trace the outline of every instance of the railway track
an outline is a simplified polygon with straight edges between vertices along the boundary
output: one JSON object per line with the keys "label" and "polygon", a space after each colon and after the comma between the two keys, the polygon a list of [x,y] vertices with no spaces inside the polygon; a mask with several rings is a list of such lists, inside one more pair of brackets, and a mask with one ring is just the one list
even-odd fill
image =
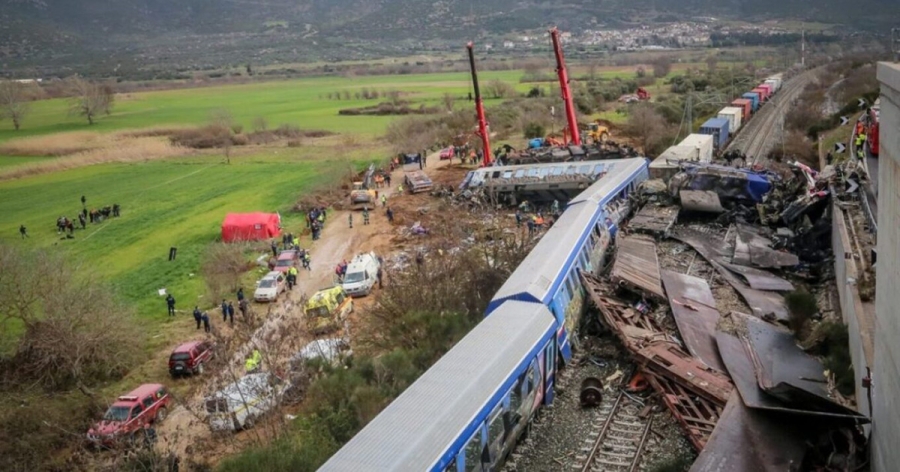
{"label": "railway track", "polygon": [[598,408],[597,417],[592,425],[596,428],[584,440],[585,444],[576,456],[572,469],[584,472],[631,472],[637,469],[650,429],[652,417],[644,419],[638,416],[643,406],[629,399],[623,392],[616,397],[605,399]]}
{"label": "railway track", "polygon": [[737,150],[752,158],[751,164],[764,164],[770,151],[776,142],[776,137],[780,130],[776,130],[780,117],[797,98],[804,88],[815,76],[815,69],[804,72],[786,83],[780,92],[774,97],[770,103],[762,107],[753,120],[748,123],[748,128],[735,139],[728,147],[728,151]]}

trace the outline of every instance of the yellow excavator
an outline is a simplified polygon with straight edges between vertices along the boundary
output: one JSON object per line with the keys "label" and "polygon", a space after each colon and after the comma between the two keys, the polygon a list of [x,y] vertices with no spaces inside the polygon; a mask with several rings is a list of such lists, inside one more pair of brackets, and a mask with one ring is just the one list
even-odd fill
{"label": "yellow excavator", "polygon": [[598,119],[588,124],[589,131],[588,132],[588,137],[591,142],[596,143],[600,143],[604,142],[608,140],[610,136],[609,127],[602,122],[602,121]]}
{"label": "yellow excavator", "polygon": [[356,181],[352,183],[353,187],[350,193],[350,199],[351,209],[356,210],[361,210],[365,208],[372,210],[376,209],[377,200],[377,193],[374,187],[374,163],[368,169],[364,175],[363,181]]}

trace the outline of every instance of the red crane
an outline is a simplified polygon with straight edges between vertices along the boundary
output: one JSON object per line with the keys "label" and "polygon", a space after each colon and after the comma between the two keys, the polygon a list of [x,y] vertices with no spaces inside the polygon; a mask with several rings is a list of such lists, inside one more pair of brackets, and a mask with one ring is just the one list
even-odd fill
{"label": "red crane", "polygon": [[479,128],[476,134],[481,137],[483,148],[483,158],[482,165],[486,167],[491,165],[493,160],[491,152],[488,127],[485,115],[483,103],[480,93],[475,65],[473,48],[475,47],[472,41],[467,44],[468,54],[471,70],[475,99],[476,110]]}
{"label": "red crane", "polygon": [[565,104],[566,116],[568,124],[568,130],[571,137],[571,143],[575,145],[581,145],[581,140],[571,92],[560,41],[558,28],[554,27],[549,30],[556,58],[557,66],[556,70],[558,75],[561,91],[562,98]]}

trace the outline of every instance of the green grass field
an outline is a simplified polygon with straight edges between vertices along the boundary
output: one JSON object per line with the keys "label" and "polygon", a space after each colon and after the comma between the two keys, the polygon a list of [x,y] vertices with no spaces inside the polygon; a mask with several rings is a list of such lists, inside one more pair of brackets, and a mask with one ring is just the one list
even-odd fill
{"label": "green grass field", "polygon": [[[438,103],[445,92],[463,99],[470,90],[470,77],[464,73],[445,74],[357,77],[353,78],[337,77],[309,78],[296,80],[124,94],[119,94],[111,116],[101,116],[95,125],[89,127],[85,119],[67,114],[67,100],[57,99],[34,102],[30,113],[19,132],[14,131],[10,121],[0,121],[0,144],[12,138],[72,131],[96,131],[103,132],[126,129],[201,124],[209,120],[211,111],[218,109],[228,109],[236,120],[249,129],[255,117],[265,117],[271,128],[287,122],[305,129],[323,129],[342,133],[371,136],[379,135],[394,117],[386,116],[339,116],[338,109],[373,105],[383,100],[353,99],[353,95],[364,87],[381,91],[395,90],[408,94],[403,97],[416,103]],[[480,77],[484,82],[499,79],[512,83],[520,90],[527,90],[528,85],[519,83],[521,71],[483,72]],[[327,94],[348,91],[352,97],[348,100],[329,99]]]}
{"label": "green grass field", "polygon": [[[227,212],[260,211],[279,211],[286,228],[298,229],[302,218],[288,211],[301,194],[323,180],[334,178],[334,170],[346,168],[346,161],[313,157],[326,149],[311,146],[307,148],[281,148],[277,154],[270,153],[233,158],[230,165],[224,164],[221,156],[187,157],[136,164],[111,164],[87,167],[30,178],[0,183],[0,241],[20,246],[61,251],[83,267],[109,281],[146,318],[165,319],[164,305],[156,290],[164,287],[175,294],[182,310],[193,306],[205,289],[199,273],[201,255],[208,244],[219,238],[221,221]],[[87,196],[89,208],[118,202],[122,207],[122,216],[76,231],[74,240],[59,239],[54,226],[56,218],[62,215],[73,217],[81,210],[80,195]],[[372,154],[358,150],[346,157],[356,163],[368,160]],[[17,232],[20,224],[25,224],[31,237],[23,241]],[[168,249],[178,247],[178,256],[175,262],[167,261]]]}

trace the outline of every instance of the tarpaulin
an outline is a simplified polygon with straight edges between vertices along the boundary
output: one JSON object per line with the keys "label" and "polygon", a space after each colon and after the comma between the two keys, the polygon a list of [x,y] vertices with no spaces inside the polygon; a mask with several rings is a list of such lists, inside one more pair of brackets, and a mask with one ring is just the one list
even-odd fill
{"label": "tarpaulin", "polygon": [[276,213],[267,213],[258,212],[254,213],[231,213],[227,214],[222,224],[222,242],[248,241],[261,240],[278,237],[280,234],[280,215]]}

